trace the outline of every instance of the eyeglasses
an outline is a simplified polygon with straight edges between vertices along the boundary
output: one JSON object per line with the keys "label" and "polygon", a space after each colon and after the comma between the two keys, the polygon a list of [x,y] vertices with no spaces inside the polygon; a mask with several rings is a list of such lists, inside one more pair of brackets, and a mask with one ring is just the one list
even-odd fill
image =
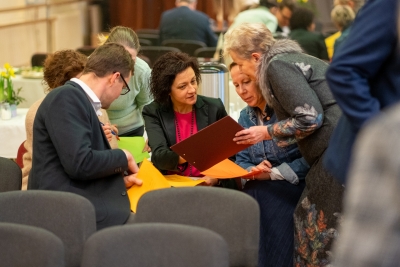
{"label": "eyeglasses", "polygon": [[[121,93],[119,94],[122,95],[126,95],[129,91],[130,93],[130,89],[127,83],[122,74],[121,72],[120,75],[120,76],[122,80],[125,85],[122,89]],[[117,72],[112,72],[115,73]]]}

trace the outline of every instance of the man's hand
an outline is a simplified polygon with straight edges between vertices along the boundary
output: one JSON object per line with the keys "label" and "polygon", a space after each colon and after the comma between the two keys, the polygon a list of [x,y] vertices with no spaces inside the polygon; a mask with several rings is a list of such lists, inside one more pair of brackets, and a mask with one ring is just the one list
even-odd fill
{"label": "man's hand", "polygon": [[135,184],[138,185],[142,185],[142,180],[137,178],[136,176],[139,170],[139,169],[135,161],[135,160],[130,152],[124,149],[123,150],[126,155],[128,163],[128,175],[124,176],[124,180],[126,188],[130,188],[131,186]]}

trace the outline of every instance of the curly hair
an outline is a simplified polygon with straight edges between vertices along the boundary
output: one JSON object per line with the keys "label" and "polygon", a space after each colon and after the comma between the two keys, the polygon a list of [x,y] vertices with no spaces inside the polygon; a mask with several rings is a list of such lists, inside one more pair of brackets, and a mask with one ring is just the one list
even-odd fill
{"label": "curly hair", "polygon": [[156,60],[153,66],[151,76],[150,86],[150,90],[155,102],[159,103],[161,105],[171,105],[169,94],[174,81],[177,75],[182,72],[188,68],[192,68],[195,74],[196,80],[199,85],[201,78],[199,66],[196,59],[192,57],[185,53],[179,52],[168,52]]}
{"label": "curly hair", "polygon": [[44,70],[43,68],[44,76],[44,83],[47,84],[47,90],[50,91],[55,88],[63,85],[70,79],[75,77],[84,70],[85,65],[87,60],[86,56],[73,50],[60,50],[47,56],[44,62]]}
{"label": "curly hair", "polygon": [[255,52],[263,52],[267,50],[274,44],[275,40],[272,35],[272,34],[265,24],[259,23],[243,23],[231,29],[230,29],[225,33],[224,38],[224,57],[229,56],[229,52],[234,52],[243,59],[247,59],[251,58],[251,54]]}

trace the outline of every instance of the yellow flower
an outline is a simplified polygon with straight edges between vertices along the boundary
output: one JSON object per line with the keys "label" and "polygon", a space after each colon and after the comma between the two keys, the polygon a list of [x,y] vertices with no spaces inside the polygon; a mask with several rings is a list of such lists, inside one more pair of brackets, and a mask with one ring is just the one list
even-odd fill
{"label": "yellow flower", "polygon": [[15,77],[14,69],[12,68],[10,69],[9,70],[9,74],[11,77]]}
{"label": "yellow flower", "polygon": [[5,63],[4,66],[5,69],[8,70],[12,69],[12,68],[9,63]]}
{"label": "yellow flower", "polygon": [[2,71],[1,74],[2,77],[7,77],[7,76],[6,72]]}

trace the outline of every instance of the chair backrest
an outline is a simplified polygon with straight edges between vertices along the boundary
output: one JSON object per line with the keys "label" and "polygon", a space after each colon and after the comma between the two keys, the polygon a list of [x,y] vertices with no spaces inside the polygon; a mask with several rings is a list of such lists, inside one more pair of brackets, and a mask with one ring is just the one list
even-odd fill
{"label": "chair backrest", "polygon": [[191,56],[195,56],[195,51],[199,48],[203,48],[208,46],[204,43],[200,41],[191,40],[175,39],[167,39],[169,40],[164,40],[162,43],[163,46],[173,47],[177,48],[183,52],[186,53]]}
{"label": "chair backrest", "polygon": [[218,234],[210,230],[203,228],[176,224],[156,223],[145,223],[111,227],[100,231],[91,236],[86,242],[81,267],[107,267],[111,266],[126,267],[150,267],[154,266],[163,267],[184,267],[188,266],[193,267],[220,267],[229,266],[228,248],[225,240]]}
{"label": "chair backrest", "polygon": [[140,53],[146,57],[150,60],[150,64],[149,65],[151,69],[153,65],[158,58],[166,53],[173,51],[174,52],[179,52],[180,50],[176,48],[171,47],[155,46],[144,46],[140,48]]}
{"label": "chair backrest", "polygon": [[65,266],[70,267],[76,267],[80,266],[84,243],[88,237],[96,231],[96,223],[94,207],[90,201],[83,197],[72,193],[56,191],[32,190],[20,191],[5,192],[0,194],[0,222],[18,223],[42,228],[51,232],[57,236],[63,241],[65,249]]}
{"label": "chair backrest", "polygon": [[13,267],[28,266],[55,267],[64,267],[64,246],[60,238],[48,231],[40,228],[20,224],[4,223],[0,223],[0,260],[1,266]]}
{"label": "chair backrest", "polygon": [[31,60],[31,66],[34,67],[43,67],[44,63],[45,60],[48,54],[46,53],[36,53],[32,55]]}
{"label": "chair backrest", "polygon": [[206,58],[213,58],[217,48],[215,47],[203,47],[195,50],[194,55],[195,57]]}
{"label": "chair backrest", "polygon": [[25,141],[23,141],[19,147],[17,153],[17,155],[16,162],[21,169],[23,168],[23,156],[27,151],[24,145],[25,143]]}
{"label": "chair backrest", "polygon": [[22,173],[21,169],[17,163],[10,159],[2,157],[0,157],[0,192],[3,192],[15,190],[21,190],[22,182]]}
{"label": "chair backrest", "polygon": [[159,29],[150,29],[142,28],[144,29],[139,29],[135,31],[137,35],[138,34],[152,34],[159,35]]}
{"label": "chair backrest", "polygon": [[78,48],[77,47],[76,51],[87,56],[88,58],[91,55],[96,48],[97,47],[91,46],[83,46]]}
{"label": "chair backrest", "polygon": [[137,33],[137,35],[140,41],[142,39],[151,41],[152,46],[156,46],[159,45],[159,36],[158,34],[146,33]]}
{"label": "chair backrest", "polygon": [[260,212],[258,204],[253,198],[240,191],[221,188],[203,187],[188,187],[186,188],[171,188],[151,191],[143,195],[138,202],[137,211],[135,218],[135,222],[139,223],[152,222],[177,223],[202,227],[209,229],[219,234],[227,241],[229,250],[230,266],[257,266],[258,259]]}
{"label": "chair backrest", "polygon": [[141,46],[152,46],[152,42],[150,40],[144,39],[139,39],[139,42]]}

